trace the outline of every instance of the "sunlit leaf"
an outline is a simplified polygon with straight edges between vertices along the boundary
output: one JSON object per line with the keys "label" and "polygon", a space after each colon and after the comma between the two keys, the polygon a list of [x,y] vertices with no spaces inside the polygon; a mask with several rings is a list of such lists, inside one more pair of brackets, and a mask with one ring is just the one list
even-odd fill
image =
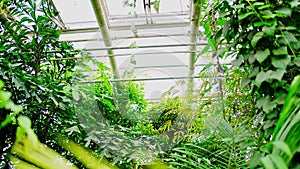
{"label": "sunlit leaf", "polygon": [[262,30],[266,35],[270,36],[274,36],[274,35],[276,28],[274,24],[272,27],[266,26],[263,27]]}
{"label": "sunlit leaf", "polygon": [[272,162],[271,158],[269,157],[271,156],[267,156],[261,159],[261,160],[263,164],[266,169],[276,169]]}
{"label": "sunlit leaf", "polygon": [[272,143],[275,147],[273,148],[281,150],[282,151],[291,158],[292,157],[292,153],[289,147],[285,142],[281,141],[277,140],[279,141],[275,141]]}
{"label": "sunlit leaf", "polygon": [[257,51],[254,55],[254,56],[259,63],[262,63],[270,54],[270,50],[268,49],[263,50],[265,51]]}
{"label": "sunlit leaf", "polygon": [[275,11],[277,14],[282,14],[282,16],[291,16],[291,10],[290,9],[286,7],[283,7]]}
{"label": "sunlit leaf", "polygon": [[272,70],[268,71],[270,76],[270,79],[278,79],[276,80],[281,81],[283,76],[286,71],[285,69],[276,69],[276,71],[270,71]]}
{"label": "sunlit leaf", "polygon": [[277,49],[273,49],[272,51],[274,55],[284,55],[288,54],[287,50],[287,46],[283,46]]}
{"label": "sunlit leaf", "polygon": [[259,84],[263,82],[264,81],[268,80],[269,78],[269,74],[265,72],[261,71],[261,72],[257,74],[255,81]]}
{"label": "sunlit leaf", "polygon": [[285,163],[283,159],[278,155],[274,154],[271,154],[270,156],[273,162],[274,162],[278,169],[288,169],[288,167]]}
{"label": "sunlit leaf", "polygon": [[218,49],[216,49],[216,44],[215,40],[210,38],[209,40],[208,38],[208,43],[211,48],[214,52]]}
{"label": "sunlit leaf", "polygon": [[280,59],[273,57],[271,63],[272,61],[272,65],[276,68],[281,69],[286,69],[286,68],[291,62],[291,57],[287,56],[283,58],[278,58]]}
{"label": "sunlit leaf", "polygon": [[291,8],[294,8],[299,6],[300,4],[299,0],[294,0],[290,2],[289,2],[291,6]]}
{"label": "sunlit leaf", "polygon": [[288,41],[289,42],[298,42],[297,38],[295,38],[295,37],[292,33],[285,31],[284,33],[285,37]]}

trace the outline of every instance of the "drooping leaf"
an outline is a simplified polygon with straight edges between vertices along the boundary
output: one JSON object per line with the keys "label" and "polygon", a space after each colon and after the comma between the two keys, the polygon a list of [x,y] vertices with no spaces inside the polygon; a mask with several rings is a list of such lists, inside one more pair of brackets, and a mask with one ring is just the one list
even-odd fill
{"label": "drooping leaf", "polygon": [[212,66],[213,65],[210,61],[210,63],[206,64],[200,72],[200,74],[204,72]]}
{"label": "drooping leaf", "polygon": [[131,25],[130,30],[134,33],[138,32],[137,31],[137,27],[136,29],[135,25]]}
{"label": "drooping leaf", "polygon": [[72,90],[72,95],[74,100],[77,101],[80,99],[79,93],[79,89],[78,86],[74,86]]}
{"label": "drooping leaf", "polygon": [[236,60],[234,60],[231,62],[233,66],[239,67],[244,61],[244,57],[243,56],[239,56]]}
{"label": "drooping leaf", "polygon": [[74,132],[76,132],[80,133],[80,131],[78,127],[79,126],[75,126],[71,127],[67,129],[66,128],[66,133],[67,131],[69,136],[70,135]]}
{"label": "drooping leaf", "polygon": [[283,27],[283,29],[288,30],[296,30],[298,29],[294,26],[285,26],[287,27]]}
{"label": "drooping leaf", "polygon": [[253,37],[253,39],[251,40],[251,44],[254,48],[255,47],[259,40],[263,37],[264,33],[265,32],[257,32]]}
{"label": "drooping leaf", "polygon": [[244,8],[245,4],[246,3],[242,3],[240,4],[234,5],[233,8],[238,9]]}
{"label": "drooping leaf", "polygon": [[275,15],[272,11],[268,10],[261,10],[260,12],[262,16],[262,18],[267,19],[271,19],[276,17],[276,13]]}
{"label": "drooping leaf", "polygon": [[251,81],[249,78],[246,78],[242,80],[241,84],[241,88],[243,88],[247,86]]}
{"label": "drooping leaf", "polygon": [[260,10],[268,8],[272,5],[268,4],[267,5],[263,5],[257,8]]}
{"label": "drooping leaf", "polygon": [[292,42],[298,42],[297,38],[295,38],[295,36],[291,33],[286,31],[284,32],[283,32],[285,37],[288,41],[289,43]]}
{"label": "drooping leaf", "polygon": [[56,106],[58,106],[59,105],[57,101],[53,95],[51,93],[50,97],[52,101],[53,101]]}
{"label": "drooping leaf", "polygon": [[[196,58],[199,58],[201,56],[206,53],[207,53],[210,48],[210,45],[206,45],[199,54],[198,53]],[[197,60],[198,59],[196,59],[196,60]]]}
{"label": "drooping leaf", "polygon": [[250,15],[254,14],[254,12],[249,12],[247,13],[239,14],[238,19],[241,20],[245,19],[246,18]]}
{"label": "drooping leaf", "polygon": [[215,40],[210,38],[209,40],[208,38],[208,43],[210,47],[211,47],[214,52],[218,49],[216,49],[216,44]]}
{"label": "drooping leaf", "polygon": [[261,2],[255,2],[251,5],[256,6],[262,6],[266,4],[262,2]]}

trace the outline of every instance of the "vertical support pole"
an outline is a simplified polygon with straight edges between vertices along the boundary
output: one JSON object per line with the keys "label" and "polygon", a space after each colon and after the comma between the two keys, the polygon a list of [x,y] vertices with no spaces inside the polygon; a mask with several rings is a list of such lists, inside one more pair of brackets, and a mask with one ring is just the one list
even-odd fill
{"label": "vertical support pole", "polygon": [[[91,4],[92,4],[95,15],[96,16],[100,31],[101,31],[102,36],[105,46],[106,47],[110,48],[112,45],[112,44],[109,32],[108,25],[106,21],[106,15],[104,11],[103,5],[104,3],[99,0],[91,0]],[[107,51],[109,58],[111,66],[114,76],[114,78],[118,79],[120,78],[119,73],[117,68],[116,63],[114,56],[114,53],[112,49],[108,49]]]}
{"label": "vertical support pole", "polygon": [[[196,44],[197,36],[197,34],[199,30],[199,23],[201,11],[201,6],[202,0],[192,0],[192,9],[190,35],[190,42],[194,44]],[[188,83],[188,95],[193,95],[194,87],[194,73],[196,58],[196,45],[194,45],[190,47],[190,51],[189,66],[189,78],[190,76]]]}

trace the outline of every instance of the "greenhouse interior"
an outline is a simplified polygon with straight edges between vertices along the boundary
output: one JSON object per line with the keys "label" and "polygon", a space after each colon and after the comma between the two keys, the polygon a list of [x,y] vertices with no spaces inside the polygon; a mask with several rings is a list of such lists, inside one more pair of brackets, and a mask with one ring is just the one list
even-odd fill
{"label": "greenhouse interior", "polygon": [[0,168],[7,169],[85,169],[236,169],[243,168],[300,169],[300,16],[300,0],[292,0],[146,0],[0,0],[0,7],[0,161]]}

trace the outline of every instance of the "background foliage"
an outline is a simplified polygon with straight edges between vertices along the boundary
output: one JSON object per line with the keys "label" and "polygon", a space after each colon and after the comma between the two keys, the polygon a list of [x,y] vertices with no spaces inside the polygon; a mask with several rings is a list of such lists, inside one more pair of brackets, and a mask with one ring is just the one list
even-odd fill
{"label": "background foliage", "polygon": [[[299,18],[300,2],[296,0],[279,1],[275,0],[265,1],[258,0],[216,1],[212,4],[207,1],[200,1],[205,13],[200,23],[209,43],[198,56],[211,55],[214,62],[207,65],[198,73],[204,83],[191,95],[181,98],[172,96],[177,92],[170,89],[160,103],[150,103],[145,100],[142,85],[131,82],[121,83],[110,82],[112,75],[110,69],[89,57],[88,53],[74,50],[71,44],[58,40],[61,33],[58,26],[57,14],[49,2],[45,0],[39,1],[5,0],[0,2],[0,89],[0,134],[1,168],[8,168],[11,161],[22,159],[27,163],[32,161],[11,150],[13,145],[20,142],[20,137],[33,138],[20,147],[30,147],[31,143],[45,144],[51,151],[56,152],[79,168],[92,168],[88,162],[78,156],[79,151],[94,160],[99,157],[108,159],[107,165],[122,168],[147,168],[163,164],[154,160],[158,157],[172,168],[295,168],[299,167],[299,118],[299,75],[300,66],[299,53]],[[222,65],[219,60],[228,57],[235,58],[231,65]],[[91,65],[99,70],[92,76],[88,75],[92,71]],[[16,119],[23,119],[24,115],[30,118],[29,123]],[[204,78],[206,74],[215,74],[214,78]],[[80,59],[71,59],[76,55],[82,55]],[[84,83],[93,79],[98,83]],[[70,148],[70,144],[80,151]],[[134,3],[124,2],[135,7]],[[30,134],[35,137],[23,137]],[[218,94],[212,94],[216,89]]]}

